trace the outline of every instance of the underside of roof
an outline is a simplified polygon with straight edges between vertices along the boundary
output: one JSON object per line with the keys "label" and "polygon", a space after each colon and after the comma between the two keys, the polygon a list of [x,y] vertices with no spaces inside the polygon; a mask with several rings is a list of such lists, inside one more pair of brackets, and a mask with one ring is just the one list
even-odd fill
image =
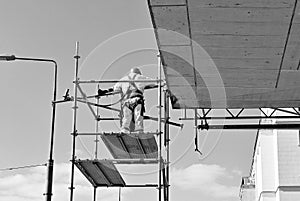
{"label": "underside of roof", "polygon": [[300,76],[299,69],[300,47],[300,4],[295,0],[157,0],[148,0],[149,8],[155,30],[157,42],[161,53],[161,57],[168,88],[174,96],[172,100],[173,108],[253,108],[276,107],[300,107]]}

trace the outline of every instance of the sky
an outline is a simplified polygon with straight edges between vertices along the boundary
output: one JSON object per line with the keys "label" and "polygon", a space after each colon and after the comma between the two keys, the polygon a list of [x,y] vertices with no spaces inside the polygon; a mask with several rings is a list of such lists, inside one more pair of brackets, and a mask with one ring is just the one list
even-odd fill
{"label": "sky", "polygon": [[[25,1],[9,0],[0,0],[0,55],[15,55],[21,57],[28,57],[54,59],[58,64],[58,99],[61,99],[68,88],[73,96],[75,42],[79,40],[80,69],[79,74],[80,80],[118,79],[125,75],[133,66],[139,66],[145,75],[153,78],[157,77],[157,48],[146,0],[112,0],[108,1],[102,0],[57,0],[47,1],[29,0]],[[200,147],[203,155],[194,152],[194,139],[193,122],[181,122],[177,119],[182,115],[182,111],[171,111],[171,120],[185,124],[183,129],[171,128],[171,190],[170,200],[177,201],[185,199],[192,201],[200,200],[211,201],[237,201],[241,177],[249,174],[256,131],[202,131],[199,137]],[[22,61],[6,62],[0,61],[0,89],[2,93],[0,101],[0,169],[46,163],[49,156],[49,148],[51,117],[51,106],[53,87],[53,64],[41,62],[28,62]],[[69,198],[71,146],[72,140],[73,116],[72,103],[57,104],[54,152],[54,180],[53,201],[62,201]],[[0,171],[0,200],[10,201],[41,200],[46,187],[46,166],[8,171]],[[155,182],[157,178],[155,167],[133,166],[118,167],[127,183]],[[80,172],[75,170],[75,200],[91,200],[93,189]],[[157,196],[157,189],[122,189],[122,200],[155,200]],[[78,117],[78,130],[91,132],[95,131],[95,121],[85,105],[80,105]],[[81,137],[77,142],[77,157],[83,159],[94,157],[95,145],[92,138]],[[156,101],[156,90],[145,93],[147,115],[157,116]],[[105,189],[98,189],[98,200],[118,200],[118,189]],[[104,131],[116,131],[120,128],[117,122],[100,122],[100,129]],[[99,158],[111,157],[104,145],[100,141]],[[88,95],[94,94],[97,86],[86,84],[83,88]],[[156,129],[156,122],[145,122],[145,130]],[[102,117],[117,116],[113,112],[101,111]],[[106,88],[112,86],[108,84],[99,87]],[[107,103],[113,100],[102,100]]]}

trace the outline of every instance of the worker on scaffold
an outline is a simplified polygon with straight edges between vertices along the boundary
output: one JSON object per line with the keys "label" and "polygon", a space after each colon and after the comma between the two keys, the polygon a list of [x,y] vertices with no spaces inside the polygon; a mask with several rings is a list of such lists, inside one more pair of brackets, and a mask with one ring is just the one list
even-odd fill
{"label": "worker on scaffold", "polygon": [[[150,80],[151,78],[144,76],[140,70],[140,69],[135,67],[131,69],[129,74],[120,79],[123,80],[129,80],[129,82],[119,82],[114,85],[113,90],[121,92],[123,99],[122,104],[123,114],[122,123],[122,127],[121,132],[125,133],[129,133],[133,131],[137,132],[142,133],[144,132],[143,119],[143,115],[145,111],[144,97],[143,93],[146,86],[153,87],[157,85],[153,84],[150,84],[146,82],[133,82],[136,80]],[[131,130],[130,124],[134,123],[135,130]]]}

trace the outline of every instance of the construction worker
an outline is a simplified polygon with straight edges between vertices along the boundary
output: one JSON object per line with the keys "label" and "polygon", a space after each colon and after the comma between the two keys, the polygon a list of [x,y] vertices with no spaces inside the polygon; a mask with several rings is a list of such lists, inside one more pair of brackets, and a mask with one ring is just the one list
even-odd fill
{"label": "construction worker", "polygon": [[[150,87],[156,85],[145,82],[133,82],[136,80],[148,80],[152,78],[147,77],[143,76],[139,68],[132,68],[127,76],[125,76],[120,80],[128,80],[131,82],[119,82],[114,85],[113,90],[122,92],[123,100],[122,106],[123,110],[122,128],[121,132],[128,133],[133,131],[141,133],[144,131],[143,122],[143,113],[145,112],[144,99],[143,93],[146,86]],[[135,129],[133,130],[129,129],[132,122],[134,122]]]}

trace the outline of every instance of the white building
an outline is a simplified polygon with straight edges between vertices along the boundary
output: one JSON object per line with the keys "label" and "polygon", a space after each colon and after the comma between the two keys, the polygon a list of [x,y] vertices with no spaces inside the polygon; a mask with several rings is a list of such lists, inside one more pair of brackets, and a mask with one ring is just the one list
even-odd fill
{"label": "white building", "polygon": [[300,201],[300,132],[297,130],[260,130],[257,135],[256,141],[254,149],[252,165],[250,171],[250,175],[243,178],[240,191],[240,197],[241,201]]}

